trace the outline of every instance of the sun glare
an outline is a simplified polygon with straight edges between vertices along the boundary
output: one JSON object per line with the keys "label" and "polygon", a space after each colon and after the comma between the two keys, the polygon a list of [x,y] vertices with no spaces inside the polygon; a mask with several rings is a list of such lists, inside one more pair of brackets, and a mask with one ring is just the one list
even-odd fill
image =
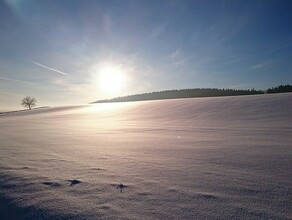
{"label": "sun glare", "polygon": [[110,64],[105,64],[101,66],[98,71],[98,84],[100,88],[104,92],[108,94],[115,94],[121,90],[123,86],[124,82],[124,78],[125,78],[124,74],[125,74],[122,68],[116,65]]}

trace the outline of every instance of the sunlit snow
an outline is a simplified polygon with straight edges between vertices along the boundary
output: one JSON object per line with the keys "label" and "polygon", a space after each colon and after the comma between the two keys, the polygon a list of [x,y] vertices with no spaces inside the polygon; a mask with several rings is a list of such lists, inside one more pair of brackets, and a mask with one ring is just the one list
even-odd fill
{"label": "sunlit snow", "polygon": [[292,214],[291,206],[292,194],[292,93],[285,94],[167,100],[140,102],[100,104],[81,106],[37,109],[0,115],[0,214],[1,220],[9,216],[18,219],[290,219]]}

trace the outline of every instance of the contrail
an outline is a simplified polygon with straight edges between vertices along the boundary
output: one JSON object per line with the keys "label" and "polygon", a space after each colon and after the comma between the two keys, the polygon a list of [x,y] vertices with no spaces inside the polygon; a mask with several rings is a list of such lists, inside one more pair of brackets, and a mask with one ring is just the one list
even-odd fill
{"label": "contrail", "polygon": [[69,76],[70,74],[65,73],[59,70],[52,68],[49,67],[39,63],[32,60],[33,63],[37,65],[47,69],[61,74],[65,76]]}
{"label": "contrail", "polygon": [[8,81],[21,83],[30,84],[38,84],[33,82],[20,80],[15,79],[2,77],[0,75],[0,81]]}

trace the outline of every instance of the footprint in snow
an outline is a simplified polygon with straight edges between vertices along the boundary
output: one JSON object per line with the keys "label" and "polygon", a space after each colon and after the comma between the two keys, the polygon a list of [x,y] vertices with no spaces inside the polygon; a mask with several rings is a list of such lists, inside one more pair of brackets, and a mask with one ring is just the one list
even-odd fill
{"label": "footprint in snow", "polygon": [[123,189],[129,187],[121,183],[117,185],[117,189],[121,189],[120,190],[121,193]]}
{"label": "footprint in snow", "polygon": [[71,181],[70,187],[71,187],[77,184],[81,183],[82,182],[76,179],[72,179],[74,180],[69,180],[70,183]]}
{"label": "footprint in snow", "polygon": [[59,187],[62,185],[60,183],[54,182],[47,181],[43,182],[44,185],[52,187]]}

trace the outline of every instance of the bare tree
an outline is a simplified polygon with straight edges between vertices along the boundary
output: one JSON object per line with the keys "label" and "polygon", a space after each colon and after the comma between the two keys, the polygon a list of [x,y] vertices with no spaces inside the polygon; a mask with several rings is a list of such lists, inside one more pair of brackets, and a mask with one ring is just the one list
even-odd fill
{"label": "bare tree", "polygon": [[22,104],[24,107],[28,107],[30,111],[32,107],[36,106],[36,99],[32,97],[28,96],[26,97],[22,100],[21,106]]}

